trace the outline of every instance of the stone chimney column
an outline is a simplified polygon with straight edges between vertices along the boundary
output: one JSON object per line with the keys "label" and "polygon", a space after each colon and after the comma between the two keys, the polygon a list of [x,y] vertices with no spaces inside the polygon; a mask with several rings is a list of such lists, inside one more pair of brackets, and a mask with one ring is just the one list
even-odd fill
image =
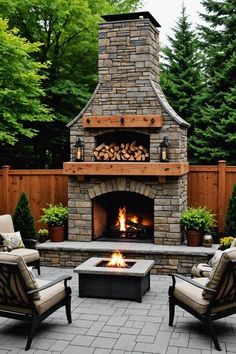
{"label": "stone chimney column", "polygon": [[[137,87],[149,78],[159,83],[159,32],[156,27],[160,27],[154,18],[148,13],[138,13],[134,14],[110,15],[102,17],[108,22],[100,24],[99,39],[99,82],[104,83],[116,83],[133,82]],[[141,15],[148,14],[147,17]]]}

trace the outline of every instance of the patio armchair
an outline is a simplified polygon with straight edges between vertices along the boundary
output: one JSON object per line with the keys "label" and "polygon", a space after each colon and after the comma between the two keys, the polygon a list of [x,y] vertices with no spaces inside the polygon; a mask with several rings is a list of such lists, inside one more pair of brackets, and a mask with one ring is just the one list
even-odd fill
{"label": "patio armchair", "polygon": [[51,282],[34,278],[33,274],[30,272],[24,260],[21,256],[6,252],[0,252],[0,316],[15,319],[28,321],[30,325],[25,351],[29,349],[34,335],[40,323],[51,314],[58,309],[65,306],[68,323],[72,323],[71,316],[71,289],[67,285],[67,281],[71,279],[71,276],[63,276]]}
{"label": "patio armchair", "polygon": [[[12,249],[8,248],[3,245],[0,246],[0,251],[5,251],[10,252],[15,255],[19,255],[19,256],[23,257],[28,266],[31,266],[37,269],[38,273],[39,276],[40,274],[40,256],[38,250],[30,248],[33,242],[34,243],[36,244],[36,240],[30,239],[23,241],[25,247],[18,248]],[[0,215],[0,236],[2,232],[3,233],[8,233],[10,234],[15,232],[13,223],[11,215],[7,214],[3,214],[5,215]]]}
{"label": "patio armchair", "polygon": [[[230,248],[222,252],[219,262],[215,264],[208,278],[207,277],[201,278],[191,279],[179,274],[170,274],[174,283],[169,288],[169,325],[172,326],[174,318],[175,309],[175,305],[177,305],[184,309],[203,322],[207,329],[207,331],[211,336],[216,349],[220,351],[221,350],[213,325],[213,321],[236,313],[236,247]],[[182,280],[180,281],[176,281],[176,277]]]}

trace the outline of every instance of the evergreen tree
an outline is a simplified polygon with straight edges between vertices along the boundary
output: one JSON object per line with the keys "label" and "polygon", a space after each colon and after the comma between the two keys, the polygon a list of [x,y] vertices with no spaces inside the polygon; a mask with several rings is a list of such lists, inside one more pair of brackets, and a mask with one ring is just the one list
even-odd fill
{"label": "evergreen tree", "polygon": [[228,203],[228,207],[225,220],[225,230],[226,234],[232,236],[236,237],[236,185],[235,183],[233,190],[231,198],[230,198]]}
{"label": "evergreen tree", "polygon": [[15,230],[20,232],[23,240],[26,239],[36,239],[37,237],[35,228],[34,223],[35,225],[35,221],[30,211],[29,201],[25,192],[21,192],[20,198],[17,204],[15,211],[13,215],[13,222]]}
{"label": "evergreen tree", "polygon": [[161,66],[161,85],[166,95],[169,102],[178,114],[189,123],[191,124],[191,128],[189,130],[189,137],[193,134],[195,122],[194,117],[194,113],[198,109],[197,100],[202,88],[202,82],[200,66],[200,56],[198,48],[198,41],[197,36],[193,30],[191,30],[191,25],[188,20],[185,7],[183,6],[181,15],[176,23],[176,27],[173,28],[174,36],[168,38],[170,45],[163,48],[162,49],[164,56],[164,62]]}
{"label": "evergreen tree", "polygon": [[203,0],[202,3],[205,6],[206,14],[201,14],[208,25],[200,27],[202,42],[201,42],[204,53],[204,69],[206,78],[205,91],[201,101],[201,110],[197,120],[201,122],[195,130],[194,153],[199,162],[208,163],[215,163],[220,159],[226,159],[229,164],[236,164],[236,151],[235,147],[236,139],[236,58],[236,41],[235,37],[236,27],[235,0]]}

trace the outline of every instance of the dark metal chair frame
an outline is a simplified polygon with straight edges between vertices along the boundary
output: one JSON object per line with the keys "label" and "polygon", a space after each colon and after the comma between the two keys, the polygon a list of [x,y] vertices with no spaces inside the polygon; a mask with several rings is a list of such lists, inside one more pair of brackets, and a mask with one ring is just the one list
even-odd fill
{"label": "dark metal chair frame", "polygon": [[[212,289],[202,285],[198,283],[191,279],[179,274],[169,274],[172,278],[173,284],[169,288],[169,326],[173,325],[174,316],[175,312],[175,305],[177,305],[184,309],[203,322],[210,334],[216,349],[221,352],[221,348],[212,322],[215,320],[223,318],[231,315],[236,313],[236,307],[233,303],[236,303],[236,260],[230,260],[228,263],[216,289]],[[212,297],[206,311],[204,314],[200,314],[193,309],[189,306],[174,297],[174,291],[176,282],[175,278],[179,278],[197,287],[212,293]],[[226,305],[230,305],[232,302],[232,306],[226,310],[216,312],[212,309],[217,309],[215,308]],[[231,276],[234,282],[231,281],[231,286],[228,284]]]}
{"label": "dark metal chair frame", "polygon": [[[0,296],[0,305],[10,306],[17,309],[13,311],[0,309],[0,316],[15,319],[27,321],[30,323],[30,327],[27,341],[25,349],[26,351],[30,349],[31,343],[37,329],[40,323],[46,318],[58,309],[65,306],[66,314],[68,323],[72,323],[71,312],[71,288],[67,286],[67,281],[73,278],[70,276],[62,276],[51,282],[43,286],[33,290],[28,290],[24,280],[18,267],[16,263],[6,262],[0,261],[0,273],[1,277],[3,277],[7,291],[4,296]],[[32,295],[43,290],[48,288],[62,281],[64,281],[65,288],[66,294],[65,298],[53,306],[45,312],[41,314],[37,312]],[[27,302],[24,301],[17,286],[16,278],[20,278],[19,279],[23,290],[24,289]],[[16,291],[17,290],[19,298],[22,301],[17,300],[16,293],[11,287],[12,276],[13,278]],[[32,313],[30,314],[25,314],[19,311],[19,308],[31,309]]]}

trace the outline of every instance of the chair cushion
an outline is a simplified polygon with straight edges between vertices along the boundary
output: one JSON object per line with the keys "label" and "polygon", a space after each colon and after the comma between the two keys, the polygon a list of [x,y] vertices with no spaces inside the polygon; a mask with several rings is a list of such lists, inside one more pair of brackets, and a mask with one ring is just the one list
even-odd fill
{"label": "chair cushion", "polygon": [[15,231],[11,215],[7,214],[3,214],[5,215],[0,215],[0,233],[13,233]]}
{"label": "chair cushion", "polygon": [[199,263],[195,265],[194,265],[191,270],[191,274],[195,277],[209,277],[210,271],[213,269],[207,264],[203,263]]}
{"label": "chair cushion", "polygon": [[[63,282],[60,282],[44,290],[40,291],[40,300],[35,300],[34,302],[36,309],[39,314],[41,314],[45,312],[53,306],[65,298],[66,294],[65,287]],[[49,281],[39,279],[37,279],[38,286],[41,287],[51,282]]]}
{"label": "chair cushion", "polygon": [[[206,311],[209,304],[209,300],[204,299],[202,295],[202,289],[195,286],[185,281],[180,281],[176,283],[174,293],[174,297],[190,307],[200,314],[204,314]],[[208,279],[208,278],[203,277],[205,278],[197,278],[193,280],[200,283],[203,285],[205,285]]]}
{"label": "chair cushion", "polygon": [[15,232],[9,233],[5,233],[1,232],[0,234],[3,240],[3,246],[4,246],[12,250],[14,249],[23,248],[25,247],[21,237],[21,235],[19,231]]}
{"label": "chair cushion", "polygon": [[25,248],[18,248],[20,249],[15,249],[10,252],[12,254],[20,256],[24,259],[26,263],[28,263],[39,259],[40,258],[39,253],[37,250]]}
{"label": "chair cushion", "polygon": [[[232,248],[229,248],[222,252],[222,253],[221,257],[219,261],[213,268],[209,276],[208,281],[206,284],[206,286],[212,289],[216,289],[230,259],[231,260],[236,259],[236,247]],[[203,290],[202,296],[206,299],[211,299],[213,295],[213,294],[207,291]]]}
{"label": "chair cushion", "polygon": [[[33,290],[38,288],[37,282],[35,278],[31,272],[30,273],[26,265],[25,261],[21,256],[13,254],[12,252],[1,252],[0,255],[0,261],[10,262],[15,263],[17,263],[18,267],[25,282],[26,286],[28,290]],[[39,293],[35,293],[32,297],[35,299],[40,299],[40,297]]]}

